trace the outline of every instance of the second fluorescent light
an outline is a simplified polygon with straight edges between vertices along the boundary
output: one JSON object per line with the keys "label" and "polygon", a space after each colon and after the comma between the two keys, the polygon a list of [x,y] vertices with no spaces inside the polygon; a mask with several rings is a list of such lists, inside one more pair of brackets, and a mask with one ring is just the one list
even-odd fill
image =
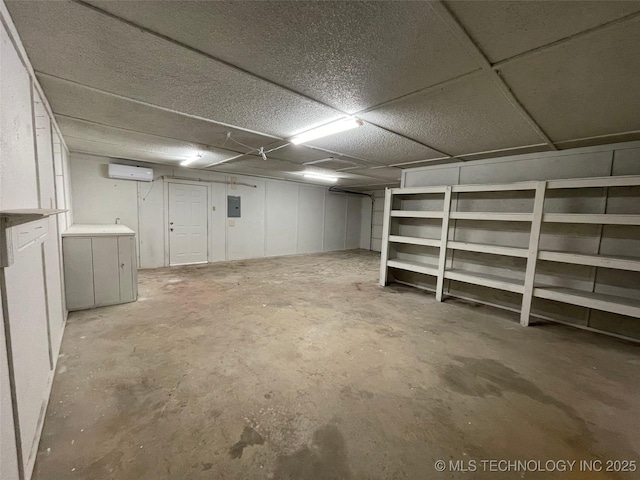
{"label": "second fluorescent light", "polygon": [[301,144],[313,140],[358,127],[363,125],[363,121],[359,119],[348,117],[313,129],[291,138],[290,142],[294,144]]}
{"label": "second fluorescent light", "polygon": [[331,182],[335,182],[339,179],[338,178],[333,176],[321,174],[313,173],[305,173],[304,176],[305,178],[309,178]]}

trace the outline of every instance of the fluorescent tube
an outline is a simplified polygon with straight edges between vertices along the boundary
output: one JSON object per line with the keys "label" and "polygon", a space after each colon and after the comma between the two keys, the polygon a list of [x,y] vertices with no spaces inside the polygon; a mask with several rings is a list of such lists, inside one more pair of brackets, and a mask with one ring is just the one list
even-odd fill
{"label": "fluorescent tube", "polygon": [[351,117],[349,117],[318,127],[298,135],[290,139],[290,142],[294,144],[301,144],[313,140],[358,127],[363,125],[362,120]]}

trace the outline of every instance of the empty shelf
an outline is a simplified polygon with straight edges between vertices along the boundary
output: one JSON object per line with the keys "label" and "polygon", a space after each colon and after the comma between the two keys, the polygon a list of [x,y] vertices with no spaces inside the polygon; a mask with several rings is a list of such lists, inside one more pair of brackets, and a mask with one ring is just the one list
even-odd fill
{"label": "empty shelf", "polygon": [[57,214],[66,212],[68,210],[56,209],[43,209],[35,208],[33,209],[26,209],[4,210],[0,211],[0,217],[5,218],[6,226],[13,226],[41,219],[42,218]]}
{"label": "empty shelf", "polygon": [[547,299],[614,313],[636,317],[640,317],[640,300],[631,299],[612,295],[595,293],[560,287],[535,287],[533,293],[535,297]]}
{"label": "empty shelf", "polygon": [[546,189],[559,189],[578,188],[601,187],[640,186],[640,176],[631,175],[629,176],[623,176],[601,177],[574,179],[568,179],[548,180]]}
{"label": "empty shelf", "polygon": [[582,254],[578,253],[547,251],[540,251],[538,255],[538,259],[542,260],[566,263],[599,267],[640,272],[640,258],[612,256]]}
{"label": "empty shelf", "polygon": [[517,257],[526,258],[528,254],[528,249],[524,248],[520,248],[500,246],[484,244],[469,243],[465,242],[449,241],[447,244],[447,248],[457,250],[461,250],[475,252]]}
{"label": "empty shelf", "polygon": [[443,211],[416,211],[392,210],[391,213],[391,217],[416,218],[443,218]]}
{"label": "empty shelf", "polygon": [[606,224],[629,225],[640,225],[640,215],[630,214],[576,214],[554,213],[548,213],[543,215],[543,221],[557,223],[571,223],[594,224]]}
{"label": "empty shelf", "polygon": [[419,262],[404,260],[392,259],[387,261],[387,266],[390,267],[414,272],[419,273],[437,276],[438,272],[437,265],[428,264]]}
{"label": "empty shelf", "polygon": [[450,219],[469,220],[483,220],[506,221],[510,221],[531,222],[533,215],[530,213],[510,213],[488,212],[457,212],[450,212]]}
{"label": "empty shelf", "polygon": [[499,289],[522,294],[524,290],[524,281],[501,276],[465,271],[457,269],[453,269],[445,271],[444,276],[447,279],[473,284]]}
{"label": "empty shelf", "polygon": [[432,239],[415,237],[392,235],[389,236],[389,241],[393,243],[398,243],[418,245],[428,246],[435,247],[439,247],[442,241],[438,239]]}
{"label": "empty shelf", "polygon": [[446,191],[446,186],[436,186],[434,187],[417,187],[395,188],[391,189],[391,193],[394,195],[408,195],[431,194],[442,194]]}
{"label": "empty shelf", "polygon": [[537,186],[538,182],[534,181],[526,181],[522,182],[518,182],[503,184],[479,184],[457,185],[452,185],[452,193],[475,192],[485,192],[508,191],[512,191],[535,190]]}

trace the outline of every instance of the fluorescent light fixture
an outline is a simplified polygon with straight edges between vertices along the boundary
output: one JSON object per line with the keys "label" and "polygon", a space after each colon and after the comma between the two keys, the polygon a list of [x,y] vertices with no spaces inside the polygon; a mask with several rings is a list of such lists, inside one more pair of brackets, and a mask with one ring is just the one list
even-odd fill
{"label": "fluorescent light fixture", "polygon": [[298,135],[290,139],[290,142],[294,144],[301,144],[312,140],[355,128],[363,125],[363,121],[359,119],[351,117],[347,117],[337,121],[318,127]]}
{"label": "fluorescent light fixture", "polygon": [[305,173],[304,176],[306,178],[311,178],[313,179],[326,181],[335,182],[339,179],[338,178],[333,176],[321,174],[313,173]]}
{"label": "fluorescent light fixture", "polygon": [[181,162],[180,165],[183,166],[187,166],[194,162],[195,161],[200,159],[203,155],[200,153],[188,159]]}

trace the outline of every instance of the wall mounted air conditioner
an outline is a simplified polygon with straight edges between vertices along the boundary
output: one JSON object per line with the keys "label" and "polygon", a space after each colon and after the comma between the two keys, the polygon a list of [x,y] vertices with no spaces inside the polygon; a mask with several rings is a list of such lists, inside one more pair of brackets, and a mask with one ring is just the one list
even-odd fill
{"label": "wall mounted air conditioner", "polygon": [[108,172],[109,178],[140,181],[150,182],[153,181],[153,170],[150,168],[113,164],[108,164]]}

